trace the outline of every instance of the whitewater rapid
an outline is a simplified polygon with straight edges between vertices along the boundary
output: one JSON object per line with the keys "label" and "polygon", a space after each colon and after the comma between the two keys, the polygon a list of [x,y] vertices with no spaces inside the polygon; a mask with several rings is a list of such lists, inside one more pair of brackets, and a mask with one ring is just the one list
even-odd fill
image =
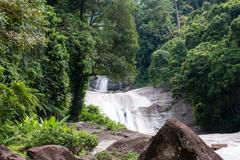
{"label": "whitewater rapid", "polygon": [[202,138],[204,142],[210,146],[212,145],[210,144],[227,144],[228,146],[227,148],[223,148],[216,151],[224,160],[240,160],[240,131],[239,133],[227,134],[212,134],[200,135],[200,138]]}

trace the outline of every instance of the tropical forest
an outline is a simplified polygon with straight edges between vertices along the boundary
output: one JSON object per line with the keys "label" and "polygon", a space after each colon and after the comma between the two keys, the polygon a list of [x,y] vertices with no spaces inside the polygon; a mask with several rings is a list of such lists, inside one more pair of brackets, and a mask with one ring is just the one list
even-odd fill
{"label": "tropical forest", "polygon": [[0,0],[0,160],[240,160],[240,0]]}

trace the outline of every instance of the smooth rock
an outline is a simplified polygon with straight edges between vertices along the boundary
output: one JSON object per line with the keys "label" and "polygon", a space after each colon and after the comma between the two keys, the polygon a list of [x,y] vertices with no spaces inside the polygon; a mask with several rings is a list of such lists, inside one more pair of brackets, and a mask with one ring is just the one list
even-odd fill
{"label": "smooth rock", "polygon": [[82,159],[75,157],[72,154],[68,149],[62,146],[54,145],[48,145],[44,146],[31,148],[27,150],[27,155],[33,159],[34,160],[82,160]]}
{"label": "smooth rock", "polygon": [[0,145],[0,160],[25,160],[27,159],[23,158],[16,154],[12,152],[6,147],[2,145]]}
{"label": "smooth rock", "polygon": [[187,126],[176,119],[173,118],[168,120],[165,124],[151,140],[139,157],[139,160],[224,160],[217,154],[201,140],[199,136],[198,136],[188,127]]}
{"label": "smooth rock", "polygon": [[149,136],[136,136],[132,137],[124,138],[112,144],[112,145],[107,148],[108,151],[116,151],[122,153],[126,153],[131,152],[129,151],[141,153],[142,152],[144,148],[147,144],[149,142],[150,138]]}

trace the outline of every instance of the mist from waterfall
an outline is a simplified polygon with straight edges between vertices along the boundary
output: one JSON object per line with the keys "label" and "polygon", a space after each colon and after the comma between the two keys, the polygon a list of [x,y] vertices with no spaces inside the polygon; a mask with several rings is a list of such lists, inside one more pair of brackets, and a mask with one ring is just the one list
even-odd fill
{"label": "mist from waterfall", "polygon": [[96,88],[96,91],[101,92],[107,92],[108,90],[108,83],[109,79],[105,76],[98,76],[98,77],[95,88]]}

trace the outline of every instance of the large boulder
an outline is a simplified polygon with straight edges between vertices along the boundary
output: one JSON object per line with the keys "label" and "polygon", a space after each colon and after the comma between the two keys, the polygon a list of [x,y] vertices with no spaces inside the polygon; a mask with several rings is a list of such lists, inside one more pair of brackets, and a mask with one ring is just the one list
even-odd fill
{"label": "large boulder", "polygon": [[163,127],[159,130],[155,137],[152,138],[149,143],[141,154],[139,158],[139,160],[224,160],[218,155],[209,147],[188,127],[187,126],[176,119],[173,118],[168,120],[167,121]]}
{"label": "large boulder", "polygon": [[132,137],[124,138],[114,143],[106,149],[109,151],[116,151],[122,153],[126,153],[131,152],[129,151],[141,153],[146,145],[147,145],[150,139],[150,137],[148,136],[136,136]]}
{"label": "large boulder", "polygon": [[48,145],[44,146],[31,148],[27,150],[27,155],[34,160],[82,160],[82,159],[74,157],[70,151],[66,148],[62,146],[54,145]]}
{"label": "large boulder", "polygon": [[0,145],[0,160],[25,160],[27,159],[23,158],[16,154],[11,152],[8,148],[2,145]]}

